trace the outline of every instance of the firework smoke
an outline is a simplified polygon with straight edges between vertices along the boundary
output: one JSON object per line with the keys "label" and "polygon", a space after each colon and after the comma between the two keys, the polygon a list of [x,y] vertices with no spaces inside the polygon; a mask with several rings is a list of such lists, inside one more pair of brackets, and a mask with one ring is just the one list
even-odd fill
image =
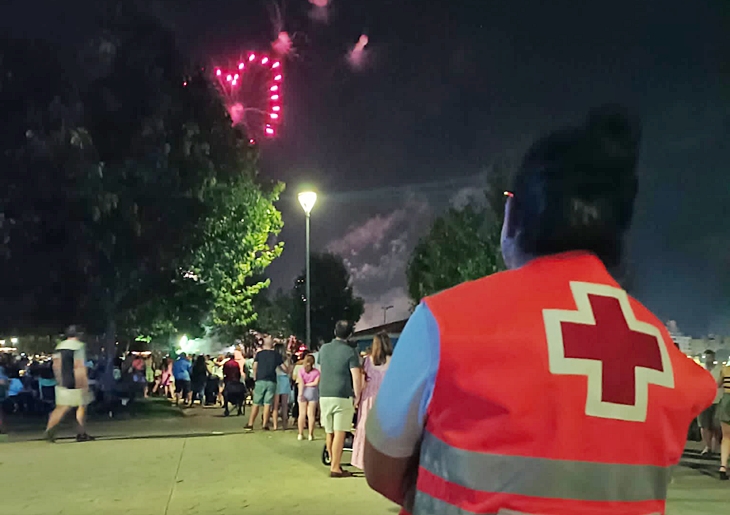
{"label": "firework smoke", "polygon": [[293,49],[293,43],[288,33],[283,31],[278,34],[277,38],[272,44],[272,48],[278,55],[282,56],[286,56],[292,53]]}
{"label": "firework smoke", "polygon": [[363,34],[353,48],[348,52],[347,59],[351,67],[356,70],[362,70],[366,63],[367,57],[366,48],[369,42],[368,36]]}
{"label": "firework smoke", "polygon": [[329,20],[329,14],[330,0],[308,0],[312,6],[309,15],[312,20],[317,21],[323,23],[327,23]]}

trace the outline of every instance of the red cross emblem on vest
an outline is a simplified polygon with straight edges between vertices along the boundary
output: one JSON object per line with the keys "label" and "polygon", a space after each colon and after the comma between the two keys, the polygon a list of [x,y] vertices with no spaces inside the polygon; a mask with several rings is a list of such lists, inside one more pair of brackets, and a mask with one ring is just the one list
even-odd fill
{"label": "red cross emblem on vest", "polygon": [[619,420],[642,422],[646,420],[648,405],[650,384],[674,389],[674,374],[666,343],[659,329],[653,325],[637,320],[624,290],[606,285],[571,281],[570,286],[577,310],[544,309],[543,313],[548,347],[550,372],[559,375],[582,375],[587,377],[588,384],[585,411],[586,415]]}

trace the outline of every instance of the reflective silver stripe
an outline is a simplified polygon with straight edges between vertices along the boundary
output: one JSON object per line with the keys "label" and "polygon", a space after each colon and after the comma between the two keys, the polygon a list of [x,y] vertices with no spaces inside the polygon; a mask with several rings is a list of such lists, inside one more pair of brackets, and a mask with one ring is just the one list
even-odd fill
{"label": "reflective silver stripe", "polygon": [[[410,511],[411,515],[537,515],[506,509],[501,509],[495,514],[478,514],[471,512],[437,499],[422,492],[417,492],[414,508]],[[662,515],[659,511],[646,515]]]}
{"label": "reflective silver stripe", "polygon": [[467,511],[455,506],[435,498],[429,495],[419,491],[416,494],[414,505],[412,511],[410,511],[411,515],[478,515],[473,512]]}
{"label": "reflective silver stripe", "polygon": [[420,461],[420,465],[433,474],[447,481],[476,491],[495,492],[536,497],[572,500],[633,502],[657,500],[665,500],[672,468],[648,465],[611,464],[502,455],[469,451],[453,448],[427,432],[424,437]]}
{"label": "reflective silver stripe", "polygon": [[413,504],[413,509],[410,513],[414,515],[477,515],[475,512],[463,510],[458,507],[431,496],[422,492],[416,492],[416,500]]}

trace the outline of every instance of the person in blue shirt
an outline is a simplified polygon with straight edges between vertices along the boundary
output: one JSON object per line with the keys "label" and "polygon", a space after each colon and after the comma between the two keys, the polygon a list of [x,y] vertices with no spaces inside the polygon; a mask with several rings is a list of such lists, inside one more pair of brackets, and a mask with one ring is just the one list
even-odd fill
{"label": "person in blue shirt", "polygon": [[3,412],[2,405],[5,399],[7,387],[8,387],[8,378],[5,372],[2,359],[0,357],[0,435],[4,435],[3,424]]}
{"label": "person in blue shirt", "polygon": [[176,405],[180,404],[179,403],[182,396],[184,404],[191,405],[192,400],[191,377],[192,366],[185,353],[181,352],[173,365],[173,375],[175,382]]}

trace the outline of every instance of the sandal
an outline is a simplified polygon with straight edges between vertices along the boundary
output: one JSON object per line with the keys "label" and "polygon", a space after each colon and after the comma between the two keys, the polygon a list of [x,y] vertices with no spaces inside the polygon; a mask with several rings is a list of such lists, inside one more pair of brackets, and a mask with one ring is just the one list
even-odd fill
{"label": "sandal", "polygon": [[721,466],[719,472],[719,479],[725,481],[723,480],[728,480],[727,468],[723,466]]}

